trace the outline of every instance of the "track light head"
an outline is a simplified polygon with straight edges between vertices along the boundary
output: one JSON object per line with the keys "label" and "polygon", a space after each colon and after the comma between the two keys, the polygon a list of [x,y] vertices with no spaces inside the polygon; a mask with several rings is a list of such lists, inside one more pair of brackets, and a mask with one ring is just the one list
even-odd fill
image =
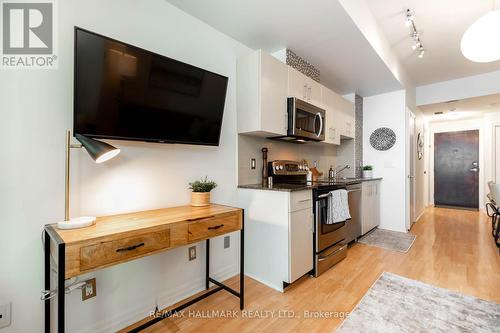
{"label": "track light head", "polygon": [[405,13],[406,20],[405,23],[406,26],[409,27],[412,25],[415,15],[415,14],[412,10],[408,9],[407,9]]}

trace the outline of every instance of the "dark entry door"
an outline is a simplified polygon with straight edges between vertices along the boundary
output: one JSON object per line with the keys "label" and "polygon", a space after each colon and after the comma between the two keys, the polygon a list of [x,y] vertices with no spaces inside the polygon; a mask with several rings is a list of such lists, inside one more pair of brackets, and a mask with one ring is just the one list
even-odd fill
{"label": "dark entry door", "polygon": [[440,133],[436,133],[434,139],[434,201],[436,206],[449,206],[478,209],[479,205],[479,133],[478,130]]}

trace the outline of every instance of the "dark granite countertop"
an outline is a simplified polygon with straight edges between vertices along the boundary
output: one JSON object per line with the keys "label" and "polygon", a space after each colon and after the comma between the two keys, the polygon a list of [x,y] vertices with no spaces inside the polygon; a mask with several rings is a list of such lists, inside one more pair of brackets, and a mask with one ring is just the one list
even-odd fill
{"label": "dark granite countertop", "polygon": [[319,185],[323,184],[340,185],[349,185],[368,181],[372,181],[383,180],[380,176],[379,178],[353,178],[339,179],[335,182],[331,182],[327,180],[319,180],[319,181],[309,185],[305,184],[273,184],[273,187],[263,186],[262,184],[258,184],[238,185],[238,188],[247,189],[263,190],[278,191],[290,192],[306,190],[310,190],[315,188]]}
{"label": "dark granite countertop", "polygon": [[302,184],[304,185],[294,184],[273,184],[273,186],[272,187],[264,186],[261,184],[250,184],[246,185],[238,185],[238,188],[248,189],[261,190],[277,191],[290,192],[306,190],[311,190],[317,186],[315,185],[310,185]]}
{"label": "dark granite countertop", "polygon": [[[337,184],[353,184],[358,183],[372,181],[376,181],[384,179],[381,177],[377,177],[375,178],[342,178],[338,179],[334,182],[332,183]],[[324,181],[326,182],[328,180],[318,180],[320,181]]]}

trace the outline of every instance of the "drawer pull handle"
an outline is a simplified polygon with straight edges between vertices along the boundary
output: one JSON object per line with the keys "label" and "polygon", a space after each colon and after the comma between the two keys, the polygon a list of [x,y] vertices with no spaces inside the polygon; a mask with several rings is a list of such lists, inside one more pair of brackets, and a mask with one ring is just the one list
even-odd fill
{"label": "drawer pull handle", "polygon": [[217,225],[212,227],[208,227],[208,230],[215,230],[220,228],[224,226],[224,224],[219,224],[221,225]]}
{"label": "drawer pull handle", "polygon": [[324,257],[320,257],[318,261],[320,262],[325,260],[332,256],[337,254],[342,251],[346,249],[348,245],[346,245],[348,244],[344,245],[338,249],[333,252],[329,254]]}
{"label": "drawer pull handle", "polygon": [[196,218],[188,219],[186,220],[190,222],[195,221],[209,219],[216,217],[214,216],[207,216],[205,217]]}
{"label": "drawer pull handle", "polygon": [[139,244],[131,246],[124,248],[120,248],[115,251],[117,252],[130,251],[136,249],[145,245],[144,243],[139,243]]}

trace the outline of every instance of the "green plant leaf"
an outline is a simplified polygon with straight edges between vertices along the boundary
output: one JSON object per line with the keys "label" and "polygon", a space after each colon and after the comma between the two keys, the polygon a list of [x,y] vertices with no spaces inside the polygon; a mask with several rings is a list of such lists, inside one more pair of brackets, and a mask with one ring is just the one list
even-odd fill
{"label": "green plant leaf", "polygon": [[189,183],[189,189],[190,189],[194,192],[209,192],[217,187],[217,183],[215,181],[209,180],[208,179],[206,175],[205,178],[202,178],[193,182]]}

